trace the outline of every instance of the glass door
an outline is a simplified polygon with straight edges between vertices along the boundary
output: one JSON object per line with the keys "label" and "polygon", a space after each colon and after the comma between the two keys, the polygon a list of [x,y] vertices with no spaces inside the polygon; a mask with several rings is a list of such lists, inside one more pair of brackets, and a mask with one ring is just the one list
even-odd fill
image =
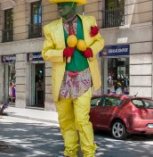
{"label": "glass door", "polygon": [[45,87],[44,78],[45,64],[43,63],[36,64],[32,63],[31,66],[32,64],[31,69],[31,106],[36,107],[44,107],[44,103]]}
{"label": "glass door", "polygon": [[127,57],[121,57],[119,58],[108,58],[104,59],[104,93],[108,93],[125,94],[129,94],[129,58]]}
{"label": "glass door", "polygon": [[8,64],[4,64],[4,101],[7,102],[9,101],[11,105],[15,105],[16,95],[16,76],[15,67],[15,63],[6,63]]}

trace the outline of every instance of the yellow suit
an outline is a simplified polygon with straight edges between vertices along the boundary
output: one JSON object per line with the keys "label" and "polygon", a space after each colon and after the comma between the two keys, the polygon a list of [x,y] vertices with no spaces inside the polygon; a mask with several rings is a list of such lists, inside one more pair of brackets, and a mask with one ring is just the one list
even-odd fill
{"label": "yellow suit", "polygon": [[[91,123],[89,121],[90,101],[92,94],[90,89],[78,98],[74,99],[68,98],[70,99],[59,99],[59,94],[65,71],[66,60],[63,56],[63,51],[66,46],[64,37],[63,22],[61,18],[52,22],[44,27],[44,33],[45,37],[44,46],[42,51],[42,55],[45,60],[52,62],[52,82],[53,98],[56,103],[56,105],[62,136],[63,134],[65,148],[64,155],[70,157],[77,157],[78,147],[79,147],[78,143],[80,142],[84,157],[94,157],[95,152],[96,148],[94,143],[94,139],[92,127]],[[96,22],[94,17],[88,16],[84,16],[78,15],[81,19],[83,26],[84,30],[84,39],[86,43],[87,47],[91,48],[93,52],[93,56],[92,60],[88,60],[90,72],[91,72],[92,81],[94,89],[96,90],[101,87],[101,82],[100,77],[96,55],[104,46],[104,42],[102,38],[99,33],[93,37],[90,36],[91,26],[96,26]]]}
{"label": "yellow suit", "polygon": [[[55,102],[57,102],[59,97],[59,93],[64,74],[65,70],[66,63],[66,59],[63,58],[63,50],[66,46],[65,43],[63,27],[62,19],[59,19],[52,22],[45,26],[44,27],[44,31],[45,39],[43,48],[42,53],[44,60],[52,62],[52,84],[53,98]],[[100,72],[99,74],[97,59],[96,60],[96,55],[104,46],[104,41],[102,37],[101,37],[99,33],[96,36],[92,37],[90,36],[91,26],[95,26],[96,25],[96,21],[94,17],[90,16],[83,16],[79,15],[80,19],[81,18],[84,30],[84,39],[87,45],[87,47],[91,48],[93,52],[93,59],[88,61],[91,73],[94,90],[97,90],[101,85]]]}

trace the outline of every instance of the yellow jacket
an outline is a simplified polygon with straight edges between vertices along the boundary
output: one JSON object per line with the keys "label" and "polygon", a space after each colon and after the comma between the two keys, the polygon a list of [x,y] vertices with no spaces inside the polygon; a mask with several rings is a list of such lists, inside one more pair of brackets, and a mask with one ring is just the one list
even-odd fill
{"label": "yellow jacket", "polygon": [[[48,61],[52,63],[52,78],[51,76],[52,82],[52,88],[53,98],[55,102],[58,101],[59,93],[64,74],[65,70],[66,63],[66,59],[64,58],[63,57],[63,51],[66,46],[65,43],[63,27],[63,23],[62,18],[61,19],[55,20],[48,24],[44,26],[43,31],[44,31],[45,39],[42,52],[42,57],[43,55],[44,60]],[[96,54],[103,49],[104,45],[104,41],[100,34],[99,33],[93,37],[90,36],[91,25],[92,26],[96,26],[96,21],[94,17],[90,16],[83,16],[79,15],[80,19],[81,18],[84,30],[84,39],[87,45],[87,47],[90,47],[93,51],[93,56],[92,60],[88,60],[89,66],[91,73],[94,90],[97,90],[101,85],[101,80],[99,71],[98,67],[98,63],[96,58]]]}

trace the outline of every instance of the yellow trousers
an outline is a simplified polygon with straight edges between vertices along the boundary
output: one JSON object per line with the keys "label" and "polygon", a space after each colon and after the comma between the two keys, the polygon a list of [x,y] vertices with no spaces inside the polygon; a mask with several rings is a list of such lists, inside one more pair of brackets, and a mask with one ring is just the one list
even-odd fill
{"label": "yellow trousers", "polygon": [[59,122],[61,131],[64,141],[65,148],[64,155],[70,157],[77,157],[77,155],[79,147],[79,142],[83,153],[83,157],[95,157],[95,154],[96,146],[94,142],[94,138],[92,126],[91,122],[89,120],[90,105],[91,95],[91,89],[88,90],[88,91],[81,96],[75,99],[62,99],[58,101],[56,105],[57,109]]}

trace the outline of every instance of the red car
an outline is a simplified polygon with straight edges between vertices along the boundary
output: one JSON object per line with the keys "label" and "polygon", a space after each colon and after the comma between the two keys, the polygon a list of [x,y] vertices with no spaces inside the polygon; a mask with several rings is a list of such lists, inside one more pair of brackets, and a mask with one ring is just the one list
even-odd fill
{"label": "red car", "polygon": [[128,134],[138,133],[149,134],[153,134],[153,100],[147,98],[137,97],[132,97],[125,95],[118,95],[112,94],[114,95],[105,95],[94,97],[92,98],[91,103],[90,121],[92,122],[94,130],[107,130],[111,131],[112,135],[115,139],[124,139],[126,138]]}

